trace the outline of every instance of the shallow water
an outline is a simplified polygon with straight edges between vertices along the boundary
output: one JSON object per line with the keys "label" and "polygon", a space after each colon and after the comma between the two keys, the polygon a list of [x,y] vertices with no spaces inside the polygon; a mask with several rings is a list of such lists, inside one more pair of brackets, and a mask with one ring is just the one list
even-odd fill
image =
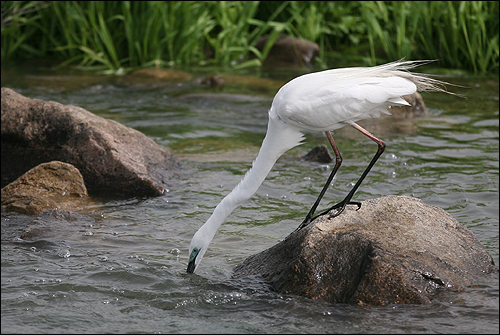
{"label": "shallow water", "polygon": [[[210,215],[214,207],[239,181],[255,157],[266,130],[268,109],[275,91],[245,87],[204,88],[199,82],[206,73],[197,72],[189,82],[166,84],[128,82],[122,79],[57,72],[33,68],[2,69],[2,87],[7,86],[26,96],[76,105],[139,130],[172,151],[182,160],[183,174],[162,197],[115,198],[108,194],[95,195],[98,204],[82,213],[99,219],[95,225],[78,227],[77,233],[48,241],[26,242],[18,238],[34,217],[12,213],[2,213],[2,250],[1,331],[7,333],[313,333],[499,333],[498,282],[472,288],[428,305],[394,305],[383,307],[366,307],[332,304],[273,292],[257,279],[229,280],[231,269],[249,256],[270,247],[288,235],[301,221],[314,201],[331,169],[331,165],[303,161],[298,158],[326,140],[322,134],[307,133],[305,144],[286,153],[277,163],[255,196],[234,212],[218,232],[195,275],[185,274],[190,238]],[[387,195],[408,195],[444,209],[473,232],[499,265],[499,163],[498,79],[445,78],[468,88],[448,88],[468,98],[435,93],[422,95],[432,115],[412,121],[392,119],[365,123],[367,128],[386,142],[388,147],[354,197],[359,201]],[[351,129],[341,129],[335,136],[345,161],[320,207],[342,200],[376,151],[376,144]],[[294,76],[281,74],[276,80],[287,80]]]}

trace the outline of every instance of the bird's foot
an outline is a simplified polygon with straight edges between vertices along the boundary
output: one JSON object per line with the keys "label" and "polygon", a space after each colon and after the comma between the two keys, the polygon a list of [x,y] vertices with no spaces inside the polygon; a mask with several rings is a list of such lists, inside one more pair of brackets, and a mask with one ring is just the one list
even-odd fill
{"label": "bird's foot", "polygon": [[[303,222],[299,225],[297,229],[292,232],[292,234],[298,231],[307,226],[307,225],[318,217],[328,214],[328,219],[334,218],[342,213],[347,205],[356,205],[359,207],[355,210],[359,210],[361,207],[361,202],[353,201],[348,201],[344,200],[318,215],[314,217],[312,217],[309,213],[306,217]],[[334,213],[329,213],[333,210],[338,210]]]}
{"label": "bird's foot", "polygon": [[[355,210],[359,210],[361,207],[361,202],[353,201],[347,201],[345,200],[333,206],[329,209],[320,215],[323,215],[328,214],[328,219],[334,218],[342,213],[347,205],[356,205],[359,207]],[[329,213],[333,210],[337,210],[337,211],[333,213]]]}
{"label": "bird's foot", "polygon": [[309,224],[314,218],[311,218],[309,214],[304,220],[298,227],[298,228],[293,231],[292,234],[300,230]]}

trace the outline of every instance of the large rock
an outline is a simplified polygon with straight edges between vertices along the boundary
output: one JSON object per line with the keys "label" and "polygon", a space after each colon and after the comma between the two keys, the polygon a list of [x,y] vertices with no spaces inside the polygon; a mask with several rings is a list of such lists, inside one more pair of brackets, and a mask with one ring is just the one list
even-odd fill
{"label": "large rock", "polygon": [[327,215],[320,217],[301,230],[292,234],[282,242],[260,253],[248,258],[233,270],[233,278],[261,275],[278,292],[325,300],[334,303],[355,303],[363,305],[385,305],[395,303],[427,303],[439,296],[439,292],[450,290],[456,291],[468,286],[485,282],[493,276],[498,279],[498,269],[494,264],[492,258],[472,233],[442,209],[422,203],[419,199],[403,196],[390,196],[362,202],[361,208],[356,212],[356,206],[349,206],[343,214],[328,220]]}
{"label": "large rock", "polygon": [[2,185],[10,182],[38,164],[55,160],[71,163],[81,172],[88,190],[93,191],[103,190],[120,194],[147,195],[160,195],[166,189],[178,163],[173,155],[140,132],[112,120],[107,120],[79,107],[27,98],[7,88],[2,88],[1,109],[1,143]]}
{"label": "large rock", "polygon": [[91,203],[82,177],[79,171],[74,166],[62,162],[55,161],[47,163],[43,163],[31,169],[14,181],[1,189],[1,205],[2,211],[7,210],[15,211],[26,214],[37,214],[46,209],[70,209],[75,210],[83,208]]}

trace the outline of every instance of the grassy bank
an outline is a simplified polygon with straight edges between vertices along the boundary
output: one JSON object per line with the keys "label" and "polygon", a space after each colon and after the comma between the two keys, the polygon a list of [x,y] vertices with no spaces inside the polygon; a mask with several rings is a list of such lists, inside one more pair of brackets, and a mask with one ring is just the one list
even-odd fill
{"label": "grassy bank", "polygon": [[[236,67],[260,66],[269,49],[281,33],[308,39],[320,45],[321,57],[318,61],[324,67],[329,67],[327,59],[347,57],[365,65],[373,65],[402,58],[411,59],[440,59],[443,67],[469,70],[477,74],[498,73],[499,47],[499,4],[495,1],[338,1],[333,2],[313,1],[244,1],[240,2],[214,1],[153,1],[149,2],[109,1],[55,1],[51,2],[17,1],[2,1],[1,60],[15,60],[35,58],[50,58],[58,60],[61,65],[72,65],[121,74],[125,69],[143,66],[169,66],[211,63]],[[255,48],[258,39],[265,34],[270,34],[267,47],[260,51]]]}

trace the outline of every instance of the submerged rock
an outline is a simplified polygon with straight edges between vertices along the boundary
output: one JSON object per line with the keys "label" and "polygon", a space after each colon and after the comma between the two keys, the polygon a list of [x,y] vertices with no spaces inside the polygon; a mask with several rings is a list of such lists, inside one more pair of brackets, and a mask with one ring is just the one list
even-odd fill
{"label": "submerged rock", "polygon": [[284,85],[284,82],[280,80],[276,80],[267,78],[263,78],[251,76],[244,76],[221,74],[214,74],[201,80],[200,84],[211,87],[235,87],[239,89],[244,88],[251,90],[257,93],[274,94]]}
{"label": "submerged rock", "polygon": [[86,234],[81,231],[96,226],[96,220],[88,216],[79,214],[64,210],[51,209],[42,211],[28,226],[21,236],[22,239],[31,241],[44,240],[74,240],[83,239]]}
{"label": "submerged rock", "polygon": [[331,219],[326,215],[318,218],[301,230],[292,234],[280,243],[258,254],[249,257],[233,271],[232,278],[260,275],[278,292],[325,300],[334,303],[353,303],[363,305],[384,305],[396,303],[417,304],[427,303],[438,297],[440,292],[461,290],[466,287],[490,280],[492,275],[498,278],[498,269],[489,255],[473,233],[440,208],[425,204],[417,199],[405,196],[389,196],[362,202],[361,208],[350,206],[340,215]]}
{"label": "submerged rock", "polygon": [[399,118],[411,119],[411,118],[427,116],[429,113],[427,108],[419,91],[409,95],[402,96],[412,106],[392,106],[389,110],[394,117]]}
{"label": "submerged rock", "polygon": [[107,120],[79,107],[25,97],[7,88],[1,88],[1,143],[2,185],[11,182],[25,172],[41,163],[57,160],[72,164],[81,172],[88,190],[93,191],[103,190],[121,194],[130,194],[138,196],[163,194],[175,172],[178,162],[172,154],[138,131],[111,120]]}
{"label": "submerged rock", "polygon": [[73,165],[62,162],[55,161],[41,164],[31,169],[14,181],[1,189],[1,203],[2,211],[7,210],[14,211],[26,214],[37,214],[42,211],[48,209],[71,209],[75,210],[83,207],[89,204],[90,200],[82,177],[79,171]]}
{"label": "submerged rock", "polygon": [[142,68],[132,72],[132,73],[122,76],[116,78],[116,83],[120,85],[126,85],[136,87],[168,87],[170,86],[189,82],[193,76],[187,72],[170,68]]}
{"label": "submerged rock", "polygon": [[315,161],[321,163],[329,163],[334,161],[334,158],[328,149],[326,145],[320,145],[315,147],[311,150],[305,155],[301,157],[303,159],[307,161]]}

